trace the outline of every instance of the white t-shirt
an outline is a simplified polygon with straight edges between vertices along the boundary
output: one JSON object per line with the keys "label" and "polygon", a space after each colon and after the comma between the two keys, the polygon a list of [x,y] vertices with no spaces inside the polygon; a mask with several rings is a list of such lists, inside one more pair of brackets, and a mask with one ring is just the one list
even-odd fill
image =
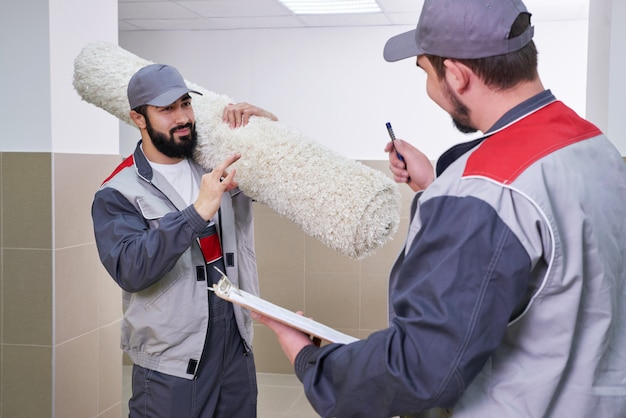
{"label": "white t-shirt", "polygon": [[162,164],[151,162],[149,162],[153,169],[157,171],[165,177],[170,184],[180,195],[188,205],[194,203],[198,196],[199,190],[199,186],[194,177],[188,159],[184,159],[177,164]]}

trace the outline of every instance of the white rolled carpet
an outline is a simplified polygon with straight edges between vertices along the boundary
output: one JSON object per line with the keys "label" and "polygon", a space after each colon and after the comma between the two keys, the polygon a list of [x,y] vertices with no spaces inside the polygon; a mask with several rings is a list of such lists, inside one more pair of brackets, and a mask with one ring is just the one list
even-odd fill
{"label": "white rolled carpet", "polygon": [[[240,189],[250,197],[268,206],[295,223],[307,234],[316,238],[330,248],[350,258],[360,259],[371,254],[390,239],[399,227],[400,195],[396,183],[382,173],[332,151],[281,123],[254,116],[246,127],[232,129],[221,120],[223,108],[232,101],[229,97],[211,92],[187,80],[188,87],[201,92],[204,96],[194,96],[193,100],[198,136],[198,146],[194,157],[198,163],[209,170],[229,155],[238,152],[243,156],[235,165]],[[138,69],[152,62],[143,59],[116,45],[107,43],[95,43],[87,45],[75,59],[73,84],[82,99],[103,109],[131,125],[126,91],[128,80]]]}

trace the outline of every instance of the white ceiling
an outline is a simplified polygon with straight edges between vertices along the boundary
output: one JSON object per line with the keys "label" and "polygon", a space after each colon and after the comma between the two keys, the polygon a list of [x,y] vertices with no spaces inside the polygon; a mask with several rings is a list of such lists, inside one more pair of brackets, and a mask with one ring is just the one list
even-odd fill
{"label": "white ceiling", "polygon": [[[368,14],[317,15],[296,16],[277,0],[118,0],[119,31],[178,30],[221,30],[271,28],[334,27],[396,25],[415,25],[423,0],[377,0],[383,12]],[[525,0],[528,9],[533,15],[533,21],[550,20],[569,20],[584,19],[588,18],[589,0]]]}

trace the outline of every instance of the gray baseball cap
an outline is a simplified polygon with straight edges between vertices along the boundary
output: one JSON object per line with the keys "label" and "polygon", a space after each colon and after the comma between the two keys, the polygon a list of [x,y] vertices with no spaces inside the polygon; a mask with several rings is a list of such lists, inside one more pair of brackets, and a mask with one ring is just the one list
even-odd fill
{"label": "gray baseball cap", "polygon": [[530,25],[525,32],[514,38],[508,39],[511,26],[519,14],[528,12],[522,0],[425,0],[416,29],[390,38],[385,45],[383,54],[386,61],[396,61],[410,57],[428,54],[447,58],[468,59],[475,59],[505,54],[522,48],[532,40],[534,28]]}
{"label": "gray baseball cap", "polygon": [[188,88],[183,78],[176,68],[168,65],[160,64],[150,64],[139,69],[131,78],[128,84],[127,92],[130,108],[134,109],[142,105],[167,106],[173,103],[185,94],[191,92],[202,95],[202,93]]}

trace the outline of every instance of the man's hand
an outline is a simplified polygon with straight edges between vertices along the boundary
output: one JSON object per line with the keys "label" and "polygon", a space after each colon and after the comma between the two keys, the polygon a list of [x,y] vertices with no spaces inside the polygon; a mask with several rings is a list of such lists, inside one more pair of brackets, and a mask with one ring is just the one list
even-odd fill
{"label": "man's hand", "polygon": [[228,123],[231,128],[236,128],[247,125],[248,122],[251,116],[257,116],[269,118],[274,121],[279,120],[276,116],[270,112],[250,104],[243,102],[242,103],[232,104],[228,104],[224,109],[222,118],[224,122]]}
{"label": "man's hand", "polygon": [[[398,139],[393,142],[388,142],[385,148],[385,152],[389,153],[390,170],[394,176],[394,180],[399,183],[406,183],[415,191],[424,190],[434,181],[434,169],[431,162],[422,152],[403,140]],[[399,158],[397,153],[403,156],[404,162]]]}
{"label": "man's hand", "polygon": [[240,159],[241,154],[233,154],[221,163],[210,172],[203,175],[200,186],[199,194],[194,206],[197,211],[204,220],[209,221],[215,214],[220,206],[221,200],[223,193],[229,191],[238,186],[238,184],[235,180],[236,169],[227,170],[233,163]]}
{"label": "man's hand", "polygon": [[[272,329],[276,334],[281,347],[293,366],[297,355],[305,346],[312,345],[319,345],[319,340],[316,342],[312,341],[308,335],[304,333],[253,311],[252,317],[256,320]],[[302,311],[297,313],[302,315]]]}

